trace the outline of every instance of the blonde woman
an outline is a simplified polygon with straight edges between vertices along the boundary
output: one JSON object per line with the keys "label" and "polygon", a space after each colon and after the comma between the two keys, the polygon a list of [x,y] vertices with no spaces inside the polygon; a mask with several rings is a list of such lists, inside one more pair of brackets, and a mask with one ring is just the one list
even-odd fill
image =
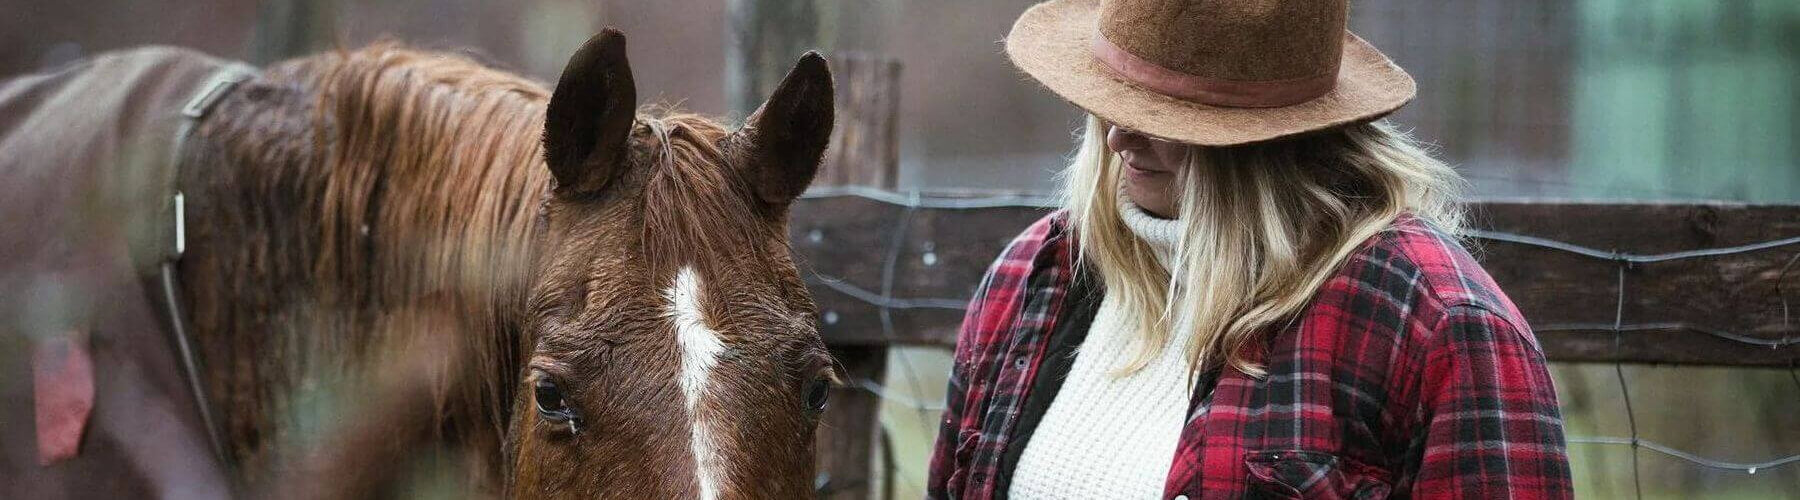
{"label": "blonde woman", "polygon": [[1454,237],[1462,222],[1456,173],[1379,119],[1413,98],[1414,81],[1377,50],[1345,29],[1346,0],[1181,1],[1163,0],[1057,0],[1033,7],[1020,18],[1005,43],[1011,60],[1048,89],[1091,113],[1067,174],[1065,207],[1019,235],[990,270],[972,302],[958,342],[945,416],[932,461],[928,495],[939,498],[1381,498],[1385,497],[1564,498],[1572,495],[1561,418],[1541,349],[1517,309]]}

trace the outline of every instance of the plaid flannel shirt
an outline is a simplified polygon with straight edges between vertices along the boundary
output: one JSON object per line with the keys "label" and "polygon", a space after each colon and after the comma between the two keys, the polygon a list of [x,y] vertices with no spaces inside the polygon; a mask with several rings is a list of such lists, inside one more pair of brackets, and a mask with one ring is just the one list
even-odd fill
{"label": "plaid flannel shirt", "polygon": [[[1165,487],[1164,498],[1567,498],[1573,495],[1561,419],[1542,350],[1514,305],[1458,242],[1413,216],[1403,216],[1353,253],[1295,320],[1272,334],[1255,357],[1269,372],[1261,379],[1226,369],[1206,393],[1195,395]],[[1034,224],[1010,244],[989,270],[971,302],[957,343],[945,412],[931,462],[927,497],[983,500],[1005,496],[995,478],[1044,355],[1046,341],[1068,304],[1074,244],[1061,211]]]}

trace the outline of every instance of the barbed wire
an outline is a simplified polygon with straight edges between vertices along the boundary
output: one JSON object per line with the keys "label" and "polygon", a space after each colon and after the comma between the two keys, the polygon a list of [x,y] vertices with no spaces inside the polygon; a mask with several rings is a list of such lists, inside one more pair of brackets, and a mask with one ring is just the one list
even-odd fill
{"label": "barbed wire", "polygon": [[1654,322],[1614,325],[1595,323],[1553,323],[1533,327],[1534,332],[1608,331],[1616,329],[1623,332],[1670,330],[1685,331],[1708,335],[1745,344],[1775,348],[1782,348],[1800,342],[1800,338],[1767,339],[1754,337],[1719,329],[1706,327],[1683,322]]}
{"label": "barbed wire", "polygon": [[1615,183],[1602,183],[1576,182],[1567,180],[1537,179],[1486,174],[1475,172],[1461,172],[1466,179],[1518,185],[1551,186],[1566,188],[1588,193],[1599,192],[1621,194],[1629,194],[1633,196],[1650,196],[1662,199],[1705,200],[1716,199],[1718,195],[1690,191],[1648,187],[1622,187]]}
{"label": "barbed wire", "polygon": [[[901,215],[891,236],[890,244],[883,263],[881,297],[892,297],[893,288],[898,260],[910,231],[911,221],[918,207],[919,196],[915,193]],[[905,374],[914,394],[923,393],[924,389],[918,378],[918,373],[907,351],[902,350],[897,357],[903,366]],[[892,308],[882,307],[877,310],[884,338],[891,342],[897,338],[892,319]],[[915,411],[923,429],[933,429],[926,411]]]}
{"label": "barbed wire", "polygon": [[[1736,462],[1702,455],[1641,438],[1636,422],[1627,379],[1620,356],[1625,332],[1657,330],[1689,331],[1747,345],[1785,350],[1800,342],[1785,331],[1780,339],[1761,338],[1720,329],[1680,322],[1625,323],[1624,313],[1628,268],[1637,265],[1747,253],[1800,244],[1800,237],[1790,237],[1730,247],[1710,248],[1653,254],[1641,254],[1602,250],[1543,237],[1498,231],[1471,229],[1460,233],[1465,237],[1555,250],[1612,262],[1617,266],[1617,298],[1613,323],[1557,323],[1533,328],[1538,331],[1609,331],[1613,334],[1614,374],[1619,383],[1629,429],[1629,436],[1575,436],[1567,438],[1569,444],[1602,445],[1623,445],[1632,447],[1633,485],[1637,498],[1643,498],[1638,450],[1647,449],[1703,467],[1749,473],[1800,463],[1800,453],[1758,462]],[[929,196],[918,192],[900,193],[863,187],[839,187],[810,190],[804,198],[858,197],[900,207],[905,210],[884,257],[881,292],[871,291],[813,269],[808,280],[878,309],[884,340],[898,340],[890,315],[893,310],[922,309],[965,310],[969,299],[932,297],[904,298],[893,296],[893,275],[913,214],[919,209],[1052,208],[1057,206],[1053,197],[1029,195],[980,196]],[[900,394],[874,380],[865,378],[854,380],[856,388],[917,412],[925,429],[936,428],[923,418],[927,413],[944,411],[943,403],[930,403]],[[900,357],[908,372],[914,395],[923,393],[905,354]],[[1800,390],[1800,371],[1791,365],[1788,371]],[[1782,296],[1783,324],[1787,326],[1787,301]],[[1797,254],[1782,271],[1781,277],[1800,258]]]}
{"label": "barbed wire", "polygon": [[898,192],[863,186],[832,186],[811,189],[801,196],[805,199],[841,198],[847,197],[868,199],[886,204],[915,209],[950,209],[957,210],[995,208],[1025,208],[1046,209],[1060,207],[1058,199],[1053,196],[1026,193],[1008,194],[984,194],[964,196],[953,193],[942,193],[930,194],[919,191]]}
{"label": "barbed wire", "polygon": [[1710,257],[1752,252],[1800,243],[1800,236],[1760,242],[1739,246],[1692,250],[1658,254],[1638,254],[1599,250],[1571,243],[1533,236],[1504,232],[1473,229],[1465,229],[1462,234],[1470,237],[1563,251],[1599,259],[1634,264],[1653,263],[1704,257]]}
{"label": "barbed wire", "polygon": [[926,402],[894,392],[873,379],[863,378],[856,381],[860,388],[867,391],[884,400],[894,402],[916,411],[928,412],[945,411],[944,403]]}
{"label": "barbed wire", "polygon": [[1800,461],[1800,455],[1794,455],[1761,462],[1731,462],[1709,458],[1646,439],[1633,440],[1628,438],[1604,437],[1571,437],[1566,440],[1571,444],[1639,446],[1675,458],[1687,461],[1702,466],[1716,469],[1745,472],[1751,474]]}
{"label": "barbed wire", "polygon": [[841,278],[820,273],[814,272],[807,282],[819,284],[877,307],[889,309],[915,309],[928,308],[952,310],[967,310],[967,299],[932,298],[909,299],[888,297],[856,286]]}
{"label": "barbed wire", "polygon": [[1617,292],[1615,320],[1612,326],[1613,340],[1614,371],[1620,387],[1620,391],[1625,407],[1630,437],[1629,441],[1632,448],[1632,475],[1635,497],[1641,500],[1642,491],[1638,451],[1641,441],[1635,419],[1635,413],[1631,400],[1628,382],[1624,375],[1622,363],[1618,362],[1622,349],[1624,304],[1626,299],[1626,277],[1627,265],[1621,261],[1617,266]]}

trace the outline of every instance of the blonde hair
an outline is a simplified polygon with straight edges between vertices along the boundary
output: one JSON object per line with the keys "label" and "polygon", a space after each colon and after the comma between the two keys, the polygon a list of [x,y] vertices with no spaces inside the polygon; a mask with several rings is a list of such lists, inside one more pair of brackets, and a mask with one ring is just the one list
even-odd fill
{"label": "blonde hair", "polygon": [[1187,342],[1192,371],[1222,363],[1245,373],[1262,376],[1262,367],[1249,359],[1248,345],[1271,327],[1293,318],[1355,249],[1407,212],[1453,235],[1462,228],[1463,213],[1459,200],[1464,182],[1451,167],[1433,157],[1409,136],[1379,121],[1296,138],[1232,147],[1191,147],[1180,178],[1179,215],[1183,228],[1166,270],[1148,246],[1125,226],[1121,214],[1121,160],[1105,146],[1106,124],[1090,115],[1077,151],[1064,174],[1064,204],[1078,242],[1079,256],[1101,279],[1106,293],[1136,320],[1135,356],[1117,372],[1124,375],[1140,370],[1165,349],[1176,331],[1193,337]]}

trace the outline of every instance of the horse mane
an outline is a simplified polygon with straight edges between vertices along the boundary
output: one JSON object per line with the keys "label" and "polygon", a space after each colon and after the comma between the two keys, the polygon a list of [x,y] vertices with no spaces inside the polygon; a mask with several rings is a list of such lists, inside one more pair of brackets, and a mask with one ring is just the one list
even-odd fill
{"label": "horse mane", "polygon": [[747,230],[755,225],[746,222],[745,217],[756,212],[749,202],[752,194],[743,176],[731,172],[720,145],[731,132],[709,119],[692,114],[666,113],[659,116],[639,115],[638,126],[652,143],[657,157],[644,188],[644,221],[642,234],[650,273],[654,276],[673,276],[675,269],[689,264],[722,265],[716,259],[728,259],[736,252],[761,250]]}
{"label": "horse mane", "polygon": [[[469,434],[493,447],[504,438],[517,377],[531,340],[523,329],[528,278],[553,178],[543,162],[540,136],[550,92],[541,84],[453,54],[415,50],[390,41],[359,49],[330,52],[280,63],[226,98],[197,130],[202,145],[186,157],[188,183],[204,186],[218,207],[197,230],[224,248],[183,266],[211,268],[213,281],[189,280],[197,330],[212,337],[205,356],[230,365],[212,390],[239,395],[293,394],[308,376],[366,365],[398,352],[453,352],[458,365],[424,369],[440,429]],[[747,214],[741,182],[726,171],[720,144],[730,131],[701,116],[665,110],[639,116],[633,151],[655,151],[664,168],[653,169],[643,186],[646,255],[673,254],[657,250],[713,248],[726,223]],[[240,456],[255,454],[291,409],[282,404],[239,397],[226,424]],[[312,312],[282,312],[300,306]]]}

